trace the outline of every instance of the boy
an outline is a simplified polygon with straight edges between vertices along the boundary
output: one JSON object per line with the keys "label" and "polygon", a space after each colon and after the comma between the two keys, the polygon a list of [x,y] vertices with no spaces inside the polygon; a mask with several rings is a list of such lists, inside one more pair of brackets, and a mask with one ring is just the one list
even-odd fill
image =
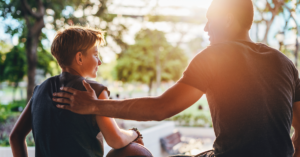
{"label": "boy", "polygon": [[[108,99],[109,93],[106,87],[94,81],[86,80],[85,77],[95,78],[97,75],[98,66],[102,64],[98,56],[98,47],[105,42],[101,31],[84,27],[73,26],[61,31],[58,31],[56,36],[52,43],[51,50],[52,55],[56,58],[62,70],[62,74],[49,78],[40,85],[36,87],[32,97],[16,124],[10,136],[10,142],[14,156],[27,156],[25,140],[26,135],[32,130],[36,146],[36,157],[57,157],[76,156],[81,157],[96,156],[103,157],[103,146],[101,134],[98,135],[100,130],[108,144],[115,149],[121,148],[133,141],[141,140],[141,136],[138,131],[132,130],[125,130],[119,129],[113,118],[89,115],[81,115],[56,108],[55,104],[52,100],[52,93],[60,91],[59,88],[63,86],[68,87],[72,87],[79,90],[85,90],[82,81],[90,83],[95,92],[95,96],[100,99]],[[100,135],[100,141],[95,137]]]}

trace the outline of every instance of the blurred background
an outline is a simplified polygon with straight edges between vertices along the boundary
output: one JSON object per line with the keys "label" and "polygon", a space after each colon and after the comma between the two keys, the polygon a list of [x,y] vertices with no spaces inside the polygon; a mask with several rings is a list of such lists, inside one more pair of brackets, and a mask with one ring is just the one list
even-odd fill
{"label": "blurred background", "polygon": [[[100,67],[96,81],[106,85],[111,92],[110,99],[121,99],[145,96],[157,96],[166,90],[179,79],[191,59],[199,52],[209,45],[207,33],[203,31],[206,21],[206,12],[212,0],[85,0],[0,0],[0,146],[9,146],[9,134],[16,120],[26,105],[32,94],[34,87],[49,77],[60,74],[61,70],[50,52],[50,46],[57,30],[72,25],[88,26],[105,30],[107,45],[100,48],[101,59],[103,63]],[[263,43],[280,50],[298,67],[299,35],[300,10],[299,6],[300,0],[253,0],[255,12],[253,25],[250,31],[250,35],[253,41]],[[168,119],[174,122],[176,126],[211,128],[212,124],[208,105],[204,95],[197,103],[181,113]],[[28,146],[34,146],[34,141],[31,134],[27,138]]]}

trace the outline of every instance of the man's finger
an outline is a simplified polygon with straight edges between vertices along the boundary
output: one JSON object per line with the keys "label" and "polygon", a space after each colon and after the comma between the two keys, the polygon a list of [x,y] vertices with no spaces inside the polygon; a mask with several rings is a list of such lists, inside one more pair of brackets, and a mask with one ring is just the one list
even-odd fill
{"label": "man's finger", "polygon": [[87,83],[84,79],[82,82],[84,87],[85,87],[88,92],[94,92],[94,91],[90,85],[91,84]]}
{"label": "man's finger", "polygon": [[70,110],[70,106],[68,105],[63,105],[57,104],[56,107],[62,109]]}
{"label": "man's finger", "polygon": [[68,92],[72,94],[73,94],[77,91],[79,91],[75,89],[70,87],[61,87],[60,90]]}
{"label": "man's finger", "polygon": [[58,103],[70,104],[72,102],[68,99],[62,98],[53,98],[53,102],[54,101]]}
{"label": "man's finger", "polygon": [[73,94],[71,94],[64,92],[60,92],[58,93],[53,93],[53,96],[66,98],[70,99],[72,95]]}

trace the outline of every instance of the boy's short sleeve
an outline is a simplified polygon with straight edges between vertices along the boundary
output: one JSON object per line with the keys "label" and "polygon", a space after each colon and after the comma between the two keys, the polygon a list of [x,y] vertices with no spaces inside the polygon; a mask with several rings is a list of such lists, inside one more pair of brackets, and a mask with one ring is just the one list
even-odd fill
{"label": "boy's short sleeve", "polygon": [[96,83],[93,81],[86,80],[89,84],[90,82],[91,87],[95,90],[96,96],[99,97],[99,96],[104,90],[107,91],[108,95],[109,96],[110,96],[110,92],[106,86],[102,85],[103,84]]}
{"label": "boy's short sleeve", "polygon": [[213,68],[212,62],[210,58],[211,58],[210,54],[208,51],[208,49],[206,49],[196,55],[190,63],[184,73],[182,77],[178,82],[186,84],[194,87],[200,90],[205,93],[214,79]]}

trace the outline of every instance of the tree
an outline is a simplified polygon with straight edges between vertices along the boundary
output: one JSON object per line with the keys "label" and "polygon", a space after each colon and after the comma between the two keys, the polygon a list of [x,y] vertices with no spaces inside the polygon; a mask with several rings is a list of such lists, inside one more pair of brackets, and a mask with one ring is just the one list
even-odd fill
{"label": "tree", "polygon": [[[288,19],[284,19],[287,21],[289,21],[291,19],[296,22],[296,20],[292,15],[293,14],[295,13],[296,9],[297,8],[292,8],[288,7],[288,4],[294,3],[294,1],[292,0],[263,0],[265,1],[258,0],[254,0],[253,3],[255,8],[259,14],[259,19],[256,19],[254,22],[258,24],[261,23],[265,24],[266,27],[265,28],[264,36],[262,40],[262,42],[268,44],[268,37],[270,30],[271,27],[276,17],[281,14],[284,14],[284,10],[285,11],[291,14]],[[300,1],[298,0],[295,1],[295,4],[291,4],[297,7],[299,5]],[[257,3],[266,3],[260,5]]]}
{"label": "tree", "polygon": [[[7,81],[11,83],[13,83],[14,91],[13,97],[14,96],[13,100],[15,100],[15,92],[19,85],[19,81],[20,83],[26,75],[27,71],[27,68],[28,64],[25,51],[26,51],[22,43],[18,45],[13,47],[8,53],[2,55],[2,57],[6,59],[4,61],[3,59],[3,64],[0,63],[0,67],[3,70],[2,81]],[[50,62],[54,62],[54,59],[51,54],[44,49],[39,47],[41,49],[38,49],[37,55],[39,59],[37,63],[37,68],[43,70],[44,72],[44,76],[48,73],[52,75],[53,70],[50,66]],[[41,45],[41,43],[38,44]]]}
{"label": "tree", "polygon": [[[296,37],[295,42],[295,50],[293,53],[295,60],[294,62],[297,67],[298,63],[298,59],[299,43],[298,38],[300,34],[299,29],[299,25],[296,17],[299,10],[297,10],[300,3],[300,1],[298,0],[264,0],[265,4],[266,5],[257,5],[263,1],[255,0],[257,1],[253,1],[254,5],[260,16],[260,18],[255,20],[254,22],[256,23],[257,35],[256,34],[257,41],[259,41],[258,34],[259,33],[258,28],[259,28],[258,24],[262,23],[266,25],[265,31],[264,38],[263,36],[262,42],[268,44],[268,36],[270,32],[270,29],[274,21],[275,17],[282,15],[283,19],[284,19],[285,23],[283,27],[280,31],[284,33],[284,35],[286,31],[295,30]],[[290,21],[292,21],[294,25],[294,27],[289,29],[288,25]]]}
{"label": "tree", "polygon": [[[262,42],[267,44],[268,42],[268,36],[270,28],[272,25],[276,16],[283,11],[283,5],[282,0],[270,0],[272,1],[265,0],[266,5],[261,5],[266,7],[262,8],[257,5],[258,0],[257,0],[253,2],[256,9],[259,12],[260,16],[260,20],[257,20],[256,23],[264,23],[266,26],[264,37],[263,36]],[[271,16],[267,16],[267,17],[271,17],[269,18],[264,18],[266,17],[266,14],[271,14]]]}
{"label": "tree", "polygon": [[12,83],[14,83],[13,98],[14,101],[15,99],[15,93],[16,89],[18,86],[20,81],[22,81],[26,73],[26,56],[22,47],[18,46],[14,46],[10,52],[6,54],[6,58],[4,62],[4,75],[5,80],[7,80]]}
{"label": "tree", "polygon": [[[296,17],[294,16],[297,15],[297,9],[300,3],[300,1],[298,0],[296,0],[294,4],[292,4],[292,7],[290,7],[286,4],[283,4],[284,9],[289,13],[288,18],[285,18],[285,16],[284,12],[282,13],[285,19],[285,25],[283,29],[285,35],[285,31],[293,29],[293,31],[294,29],[296,34],[295,45],[295,50],[293,54],[295,58],[295,59],[294,63],[297,68],[298,64],[298,59],[299,43],[298,38],[300,34],[298,33],[300,33],[299,29],[299,25]],[[287,27],[288,23],[291,19],[294,22],[295,26],[294,28],[289,28]]]}
{"label": "tree", "polygon": [[[175,46],[173,49],[179,49],[184,40],[185,36],[187,36],[191,31],[193,27],[198,27],[200,23],[201,24],[205,23],[206,20],[205,15],[206,10],[202,9],[193,9],[193,15],[187,17],[185,16],[159,15],[158,12],[159,6],[157,1],[155,6],[152,9],[151,14],[147,16],[147,17],[149,21],[154,23],[159,22],[164,22],[168,24],[172,29],[171,33],[176,33],[180,35],[179,39],[176,41]],[[158,57],[159,59],[159,51],[155,53],[156,55],[156,85],[157,89],[160,85],[161,79],[161,67]],[[178,9],[178,6],[174,8]]]}
{"label": "tree", "polygon": [[6,57],[6,53],[10,51],[12,46],[8,44],[3,41],[0,41],[0,89],[2,88],[1,83],[1,82],[5,81],[4,72],[5,65],[4,64]]}
{"label": "tree", "polygon": [[201,51],[204,47],[202,46],[203,40],[203,38],[202,37],[198,37],[196,38],[195,38],[189,41],[188,44],[189,49],[194,53],[197,53]]}
{"label": "tree", "polygon": [[[5,57],[3,53],[0,52],[0,83],[4,81],[4,57]],[[0,88],[1,90],[1,85]]]}
{"label": "tree", "polygon": [[[151,94],[152,84],[156,78],[157,72],[157,59],[160,65],[161,75],[162,81],[178,80],[187,64],[187,58],[181,49],[173,46],[169,43],[167,41],[164,33],[160,31],[154,30],[145,29],[138,32],[135,38],[136,43],[134,45],[130,45],[127,50],[123,53],[117,61],[116,69],[117,73],[117,79],[126,82],[139,82],[148,84],[149,88],[149,95]],[[156,55],[157,52],[159,55]],[[159,58],[155,57],[159,56]]]}
{"label": "tree", "polygon": [[[123,49],[127,46],[122,40],[122,31],[126,29],[125,27],[121,25],[113,30],[109,30],[113,22],[112,22],[116,15],[108,14],[107,9],[106,3],[108,3],[108,0],[95,1],[93,0],[66,0],[68,1],[60,0],[0,0],[0,16],[6,18],[12,18],[17,20],[20,24],[17,28],[11,27],[9,24],[7,27],[6,32],[12,35],[16,34],[20,34],[24,37],[20,39],[25,40],[26,53],[28,65],[27,76],[28,76],[27,97],[28,101],[31,97],[35,83],[35,71],[37,64],[37,50],[40,38],[42,34],[42,30],[45,26],[45,22],[44,19],[51,19],[47,21],[47,25],[55,29],[58,29],[67,25],[71,25],[76,24],[84,25],[89,23],[88,19],[92,16],[92,20],[94,23],[94,27],[99,27],[100,24],[96,24],[94,19],[97,18],[99,22],[99,17],[103,21],[104,27],[103,29],[107,31],[107,36],[111,36],[118,45]],[[78,10],[82,11],[83,15],[79,17],[74,16],[74,12]]]}

